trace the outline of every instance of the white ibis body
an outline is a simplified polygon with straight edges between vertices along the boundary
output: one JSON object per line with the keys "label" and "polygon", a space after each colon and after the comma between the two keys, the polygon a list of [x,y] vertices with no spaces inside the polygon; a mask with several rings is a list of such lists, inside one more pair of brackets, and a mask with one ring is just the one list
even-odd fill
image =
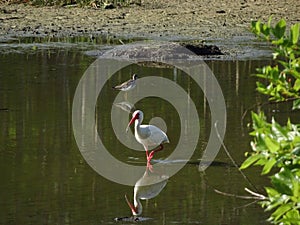
{"label": "white ibis body", "polygon": [[136,74],[133,74],[132,79],[129,80],[121,84],[114,87],[112,88],[114,89],[122,91],[128,91],[132,89],[136,86],[136,81],[138,77]]}
{"label": "white ibis body", "polygon": [[[135,123],[134,128],[135,137],[138,142],[143,145],[144,149],[145,149],[148,162],[151,160],[155,152],[160,151],[163,149],[163,143],[169,143],[169,140],[166,134],[162,130],[157,127],[153,125],[141,125],[141,124],[143,120],[143,112],[139,110],[136,110],[133,114],[131,119],[126,129],[126,133],[127,132],[130,125],[134,123]],[[147,152],[153,148],[157,147],[158,145],[158,148],[153,150],[149,153]]]}

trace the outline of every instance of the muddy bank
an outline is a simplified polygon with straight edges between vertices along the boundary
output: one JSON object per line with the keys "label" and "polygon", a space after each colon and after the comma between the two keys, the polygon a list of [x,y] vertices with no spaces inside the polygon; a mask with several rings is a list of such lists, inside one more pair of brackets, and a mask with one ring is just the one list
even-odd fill
{"label": "muddy bank", "polygon": [[201,40],[207,42],[214,41],[215,43],[220,42],[220,48],[232,54],[239,53],[246,50],[245,45],[249,41],[253,41],[253,36],[249,31],[250,21],[260,19],[267,22],[268,17],[272,15],[274,19],[285,18],[289,25],[300,21],[300,2],[296,0],[285,1],[245,0],[238,1],[234,0],[224,1],[212,0],[198,0],[194,1],[190,0],[185,1],[181,0],[174,1],[152,0],[144,0],[141,5],[132,5],[128,7],[109,9],[98,9],[90,7],[81,8],[76,6],[68,7],[34,7],[27,4],[0,4],[0,36],[2,40],[12,37],[28,36],[51,37],[66,37],[87,36],[91,38],[99,36],[104,36],[123,39],[134,38],[168,40]]}

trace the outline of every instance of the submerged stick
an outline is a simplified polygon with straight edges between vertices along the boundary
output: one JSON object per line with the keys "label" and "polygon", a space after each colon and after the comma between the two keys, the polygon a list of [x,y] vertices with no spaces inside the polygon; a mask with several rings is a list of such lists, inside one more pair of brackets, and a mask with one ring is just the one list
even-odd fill
{"label": "submerged stick", "polygon": [[243,125],[243,122],[246,116],[250,110],[252,110],[257,107],[264,107],[266,105],[272,105],[276,104],[285,103],[292,101],[294,101],[300,99],[299,97],[292,97],[294,98],[290,98],[280,101],[270,101],[258,103],[256,103],[250,107],[246,109],[242,115],[241,120],[241,125]]}
{"label": "submerged stick", "polygon": [[245,188],[245,191],[251,194],[252,195],[257,197],[257,199],[262,200],[268,199],[267,198],[267,197],[261,194],[254,192],[247,188]]}
{"label": "submerged stick", "polygon": [[[247,196],[239,195],[223,192],[219,190],[214,188],[214,191],[219,194],[221,194],[225,196],[233,197],[237,198],[244,199],[250,200],[248,199],[254,200],[252,199],[257,200],[261,200],[265,199],[265,196],[258,194],[256,192],[255,196],[254,194],[251,196]],[[262,199],[261,195],[262,196],[264,197]],[[254,191],[253,193],[255,193]]]}
{"label": "submerged stick", "polygon": [[243,177],[250,185],[253,188],[258,192],[258,190],[255,186],[250,180],[243,172],[239,167],[238,165],[233,158],[229,152],[227,148],[221,138],[217,128],[217,122],[219,121],[216,121],[214,125],[215,127],[216,133],[221,144],[224,150],[229,158],[232,162],[235,167],[236,167]]}

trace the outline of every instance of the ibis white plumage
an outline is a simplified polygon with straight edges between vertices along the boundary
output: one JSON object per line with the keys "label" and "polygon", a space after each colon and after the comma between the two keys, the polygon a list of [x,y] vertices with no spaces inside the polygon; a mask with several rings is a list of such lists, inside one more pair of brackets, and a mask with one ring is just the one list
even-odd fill
{"label": "ibis white plumage", "polygon": [[[153,125],[143,125],[141,124],[143,120],[143,112],[140,110],[136,110],[133,114],[131,119],[126,129],[126,133],[127,132],[130,125],[134,123],[135,123],[134,128],[135,137],[138,142],[143,145],[144,149],[145,149],[148,162],[151,160],[155,152],[160,151],[163,149],[163,143],[169,143],[169,140],[165,132]],[[148,149],[151,148],[156,148],[154,147],[159,147],[156,149]],[[150,154],[149,150],[151,150]]]}

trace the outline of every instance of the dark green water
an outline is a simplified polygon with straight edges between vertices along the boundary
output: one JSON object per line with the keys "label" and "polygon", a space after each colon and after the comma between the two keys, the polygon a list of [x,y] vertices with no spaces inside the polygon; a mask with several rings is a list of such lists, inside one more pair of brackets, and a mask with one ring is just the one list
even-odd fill
{"label": "dark green water", "polygon": [[[83,50],[77,47],[59,48],[46,48],[42,50],[19,50],[0,52],[0,144],[0,224],[114,224],[116,217],[130,216],[130,211],[124,198],[125,193],[132,200],[133,187],[118,184],[104,178],[93,170],[82,157],[74,139],[72,127],[72,102],[76,87],[83,74],[95,58],[85,55]],[[236,168],[229,166],[231,162],[222,148],[217,156],[216,161],[226,163],[212,165],[203,173],[199,172],[196,164],[188,164],[175,175],[171,177],[161,193],[154,198],[146,201],[142,200],[143,208],[142,217],[149,218],[144,224],[239,224],[243,225],[264,224],[268,216],[257,204],[249,204],[253,201],[224,196],[214,192],[214,188],[224,192],[245,196],[244,187],[249,187]],[[240,164],[244,159],[244,153],[250,150],[247,123],[251,120],[248,113],[241,124],[241,118],[246,109],[261,101],[262,97],[255,92],[255,80],[249,76],[259,66],[266,62],[256,60],[246,61],[208,61],[207,63],[217,77],[223,92],[227,108],[227,128],[224,142],[235,160]],[[113,76],[100,94],[99,99],[107,106],[103,112],[98,112],[98,130],[105,145],[113,156],[124,162],[145,163],[145,153],[127,150],[117,141],[111,128],[109,111],[116,93],[111,90],[111,86],[129,78],[131,72],[137,71],[144,76],[155,75],[171,78],[174,74],[174,68],[156,68],[132,65],[123,69]],[[170,115],[165,118],[171,143],[155,157],[163,159],[168,156],[177,142],[178,136],[177,114],[168,103],[155,104],[150,97],[137,103],[138,108],[143,108],[146,124],[153,116]],[[200,158],[209,136],[210,128],[210,114],[204,103],[203,92],[193,93],[193,98],[198,98],[197,109],[200,113],[201,135],[197,148],[192,158],[196,160]],[[267,180],[261,177],[256,169],[245,171],[255,186],[262,192]],[[286,115],[291,113],[286,109],[271,105],[267,110],[269,116],[274,116],[285,121]],[[181,72],[177,71],[177,83],[187,90],[193,90],[195,84],[186,80]]]}

